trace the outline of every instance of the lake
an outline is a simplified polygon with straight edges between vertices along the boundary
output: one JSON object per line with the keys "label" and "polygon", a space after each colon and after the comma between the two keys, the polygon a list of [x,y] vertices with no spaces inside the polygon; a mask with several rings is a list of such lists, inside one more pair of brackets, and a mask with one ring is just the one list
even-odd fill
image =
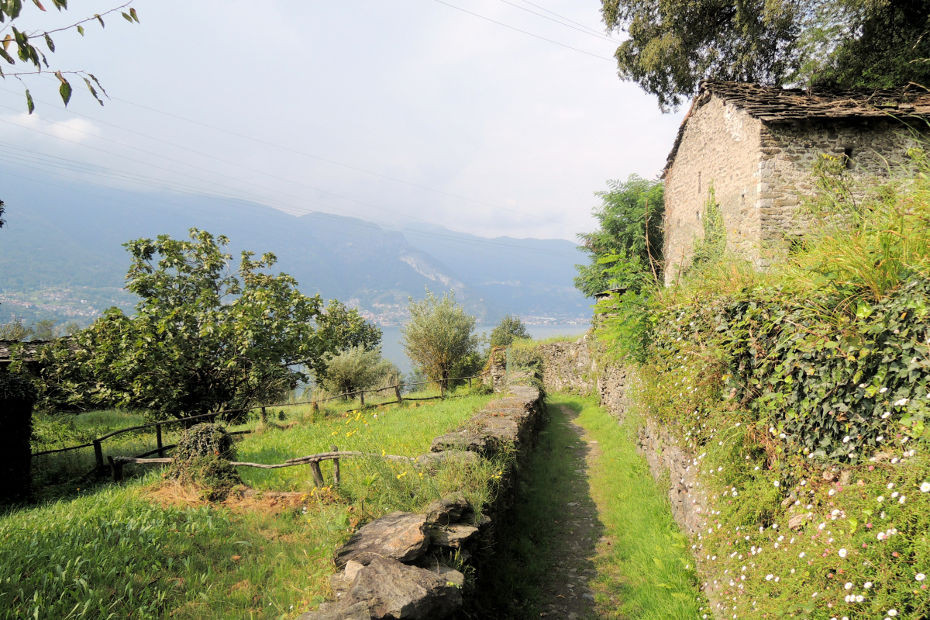
{"label": "lake", "polygon": [[[396,365],[405,374],[410,373],[412,369],[411,363],[404,352],[402,344],[401,327],[397,326],[381,327],[383,333],[382,344],[382,356]],[[526,326],[532,338],[541,340],[559,336],[570,336],[579,337],[588,330],[589,325],[566,324],[562,325]],[[495,326],[479,326],[476,331],[488,335]]]}

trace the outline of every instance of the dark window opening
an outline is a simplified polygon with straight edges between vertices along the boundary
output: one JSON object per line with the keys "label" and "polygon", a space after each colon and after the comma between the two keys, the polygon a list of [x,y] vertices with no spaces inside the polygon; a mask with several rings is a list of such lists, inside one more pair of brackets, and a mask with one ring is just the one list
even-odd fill
{"label": "dark window opening", "polygon": [[852,147],[845,147],[844,149],[843,158],[845,166],[848,169],[852,168],[853,163],[852,160],[853,151]]}

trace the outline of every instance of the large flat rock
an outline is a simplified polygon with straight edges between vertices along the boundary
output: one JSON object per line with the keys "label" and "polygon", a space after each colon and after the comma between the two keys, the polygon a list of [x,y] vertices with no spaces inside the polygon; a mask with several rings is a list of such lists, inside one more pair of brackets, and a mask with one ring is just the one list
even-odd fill
{"label": "large flat rock", "polygon": [[372,618],[422,619],[447,617],[462,604],[460,587],[465,577],[451,569],[436,572],[384,558],[376,558],[358,572],[352,585],[345,596],[345,602],[352,605],[356,601],[367,601]]}
{"label": "large flat rock", "polygon": [[426,551],[429,544],[429,537],[426,529],[427,515],[402,512],[394,512],[367,524],[358,530],[343,547],[337,550],[334,559],[337,566],[344,567],[350,560],[366,565],[376,558],[388,558],[403,562],[413,562]]}

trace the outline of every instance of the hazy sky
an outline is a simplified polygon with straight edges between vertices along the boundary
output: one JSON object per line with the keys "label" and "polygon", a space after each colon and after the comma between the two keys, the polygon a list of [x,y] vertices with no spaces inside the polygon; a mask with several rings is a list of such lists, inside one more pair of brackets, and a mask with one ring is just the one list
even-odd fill
{"label": "hazy sky", "polygon": [[[265,0],[136,0],[141,25],[129,25],[117,14],[108,17],[106,29],[88,23],[84,39],[75,30],[55,35],[56,52],[49,61],[62,69],[86,69],[96,74],[112,97],[102,109],[77,82],[69,110],[62,107],[52,75],[27,80],[38,109],[27,118],[21,84],[10,78],[0,82],[0,143],[5,161],[27,168],[26,176],[51,182],[59,175],[78,175],[97,183],[241,197],[291,212],[326,211],[397,225],[417,220],[485,236],[574,238],[595,226],[590,212],[607,180],[633,174],[654,178],[662,168],[682,114],[661,115],[654,99],[616,77],[613,42],[603,36],[598,0]],[[18,26],[30,32],[64,25],[119,3],[84,0],[66,12],[41,14],[28,2]],[[17,183],[16,175],[1,172],[0,186]],[[575,22],[566,26],[556,14]]]}

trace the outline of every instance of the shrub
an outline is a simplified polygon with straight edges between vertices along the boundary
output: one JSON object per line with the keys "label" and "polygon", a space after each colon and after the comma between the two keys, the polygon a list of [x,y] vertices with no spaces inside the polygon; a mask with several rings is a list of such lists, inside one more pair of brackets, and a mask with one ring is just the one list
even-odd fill
{"label": "shrub", "polygon": [[228,462],[235,457],[235,449],[230,434],[220,426],[210,423],[196,425],[184,431],[178,442],[173,461],[167,472],[167,477],[179,480],[181,482],[203,485],[207,499],[217,501],[224,499],[232,488],[242,482],[235,468]]}
{"label": "shrub", "polygon": [[373,387],[386,380],[391,383],[396,383],[400,373],[396,366],[382,357],[379,349],[367,350],[362,346],[350,348],[333,357],[327,364],[325,375],[322,379],[321,384],[327,391],[337,394],[348,394],[358,390]]}

